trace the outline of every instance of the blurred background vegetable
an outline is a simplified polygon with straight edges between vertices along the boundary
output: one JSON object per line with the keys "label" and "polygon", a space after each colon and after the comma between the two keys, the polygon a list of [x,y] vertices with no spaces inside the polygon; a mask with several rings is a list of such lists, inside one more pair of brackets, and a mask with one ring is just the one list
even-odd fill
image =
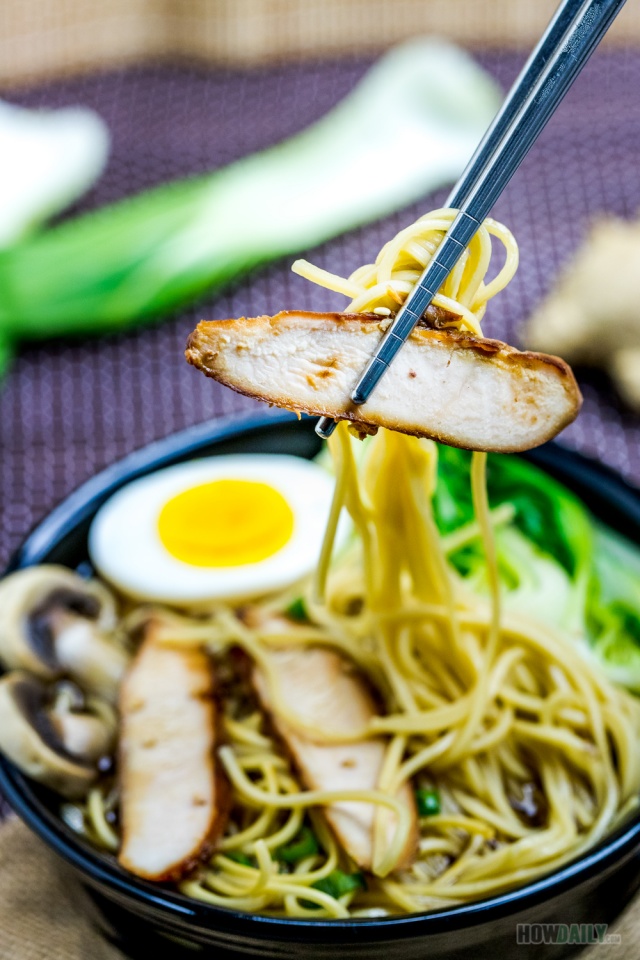
{"label": "blurred background vegetable", "polygon": [[[240,161],[209,176],[170,184],[66,222],[0,254],[0,363],[6,366],[15,340],[65,335],[102,333],[164,316],[211,287],[220,285],[257,264],[313,245],[355,226],[392,212],[458,176],[499,104],[501,98],[494,82],[462,51],[441,41],[417,40],[389,52],[347,98],[316,124],[280,145]],[[392,122],[392,140],[382,135],[382,125]]]}
{"label": "blurred background vegetable", "polygon": [[640,413],[640,220],[625,221],[607,217],[598,220],[571,261],[529,319],[525,334],[527,341],[534,349],[558,351],[569,363],[602,369],[611,377],[621,398],[635,413]]}
{"label": "blurred background vegetable", "polygon": [[49,111],[31,111],[0,101],[0,248],[8,246],[82,196],[103,171],[108,154],[109,138],[106,125],[95,112],[80,107]]}

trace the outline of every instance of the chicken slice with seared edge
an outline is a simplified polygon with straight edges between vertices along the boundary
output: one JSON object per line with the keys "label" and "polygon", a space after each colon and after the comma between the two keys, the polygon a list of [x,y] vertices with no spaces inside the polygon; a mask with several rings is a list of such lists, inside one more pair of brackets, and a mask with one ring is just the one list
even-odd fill
{"label": "chicken slice with seared edge", "polygon": [[144,640],[122,684],[120,700],[121,724],[120,757],[122,846],[118,857],[122,866],[138,876],[155,881],[178,880],[208,855],[225,825],[228,809],[228,786],[215,763],[215,748],[219,733],[214,700],[214,679],[211,661],[205,653],[195,649],[173,648],[158,642],[159,620],[151,620],[146,628]]}
{"label": "chicken slice with seared edge", "polygon": [[[300,717],[302,724],[316,726],[326,734],[337,733],[341,735],[361,731],[377,712],[371,696],[365,684],[345,658],[331,650],[321,647],[288,647],[269,650],[268,658],[289,711]],[[386,748],[385,740],[379,737],[344,743],[315,742],[306,731],[297,730],[278,713],[278,705],[265,675],[256,667],[253,673],[253,683],[262,704],[287,748],[305,786],[312,791],[377,790]],[[360,868],[371,871],[373,862],[375,805],[361,802],[339,802],[324,808],[326,819],[341,846]],[[405,783],[397,797],[410,809],[412,828],[394,869],[408,865],[415,856],[418,836],[416,807],[411,787]],[[396,826],[395,816],[390,815],[387,822],[387,834],[390,841]]]}
{"label": "chicken slice with seared edge", "polygon": [[186,359],[206,374],[241,393],[299,412],[352,421],[366,433],[380,426],[418,436],[429,437],[457,447],[498,452],[516,452],[534,447],[554,437],[577,416],[582,399],[571,369],[557,357],[519,351],[500,342],[476,337],[447,328],[417,326],[366,404],[355,407],[348,398],[390,321],[371,315],[326,313],[282,312],[275,316],[201,322],[188,339]]}

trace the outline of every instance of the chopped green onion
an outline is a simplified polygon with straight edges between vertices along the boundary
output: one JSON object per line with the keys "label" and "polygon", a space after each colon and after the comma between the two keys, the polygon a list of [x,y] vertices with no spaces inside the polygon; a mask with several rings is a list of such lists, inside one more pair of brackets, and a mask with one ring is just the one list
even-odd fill
{"label": "chopped green onion", "polygon": [[253,858],[246,854],[240,851],[228,851],[223,853],[227,858],[235,862],[252,868],[255,864]]}
{"label": "chopped green onion", "polygon": [[441,810],[440,796],[438,791],[434,789],[416,789],[415,794],[418,811],[420,817],[425,817],[439,814]]}
{"label": "chopped green onion", "polygon": [[284,610],[285,614],[292,619],[299,622],[308,622],[310,618],[309,619],[304,598],[298,597]]}
{"label": "chopped green onion", "polygon": [[295,863],[307,857],[318,853],[319,847],[317,840],[311,829],[307,827],[303,827],[295,840],[289,844],[278,849],[276,858],[287,863]]}
{"label": "chopped green onion", "polygon": [[326,877],[311,885],[316,889],[326,893],[336,899],[359,889],[367,890],[366,880],[362,872],[357,872],[349,874],[344,872],[340,869],[336,869]]}

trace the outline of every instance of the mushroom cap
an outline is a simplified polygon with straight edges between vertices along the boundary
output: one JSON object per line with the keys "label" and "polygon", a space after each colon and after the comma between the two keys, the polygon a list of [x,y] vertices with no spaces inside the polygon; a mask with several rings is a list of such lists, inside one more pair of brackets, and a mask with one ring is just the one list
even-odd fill
{"label": "mushroom cap", "polygon": [[10,575],[0,583],[0,662],[10,669],[24,669],[44,679],[54,679],[63,675],[71,676],[86,690],[115,703],[119,683],[130,657],[110,636],[118,623],[114,596],[97,580],[88,581],[64,566],[44,565],[27,568]]}
{"label": "mushroom cap", "polygon": [[[26,775],[48,786],[69,799],[84,797],[98,776],[98,770],[91,758],[72,754],[61,738],[62,730],[52,719],[48,706],[48,688],[40,679],[16,670],[0,679],[0,749]],[[91,730],[96,718],[89,716]]]}

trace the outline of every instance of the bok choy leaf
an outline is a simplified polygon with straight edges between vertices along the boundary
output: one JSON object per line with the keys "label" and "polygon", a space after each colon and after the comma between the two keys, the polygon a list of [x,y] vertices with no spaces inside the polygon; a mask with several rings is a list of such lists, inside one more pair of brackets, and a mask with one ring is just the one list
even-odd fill
{"label": "bok choy leaf", "polygon": [[79,107],[71,107],[50,111],[26,109],[0,100],[0,247],[7,247],[76,200],[97,180],[105,165],[109,147],[109,137],[105,123],[91,110]]}
{"label": "bok choy leaf", "polygon": [[589,633],[592,639],[594,652],[605,665],[610,677],[640,693],[640,552],[637,547],[610,529],[598,524],[595,530],[595,545],[593,557],[593,574],[590,582],[587,603],[587,622]]}
{"label": "bok choy leaf", "polygon": [[[596,522],[578,498],[543,471],[517,457],[489,455],[487,476],[490,508],[509,503],[514,510],[512,521],[495,526],[495,539],[504,606],[561,628],[587,647],[612,679],[640,693],[640,549],[617,533]],[[438,483],[433,505],[440,531],[448,535],[470,523],[473,517],[469,475],[470,453],[440,445]],[[471,588],[478,592],[488,593],[485,559],[479,535],[449,555],[450,561]]]}

